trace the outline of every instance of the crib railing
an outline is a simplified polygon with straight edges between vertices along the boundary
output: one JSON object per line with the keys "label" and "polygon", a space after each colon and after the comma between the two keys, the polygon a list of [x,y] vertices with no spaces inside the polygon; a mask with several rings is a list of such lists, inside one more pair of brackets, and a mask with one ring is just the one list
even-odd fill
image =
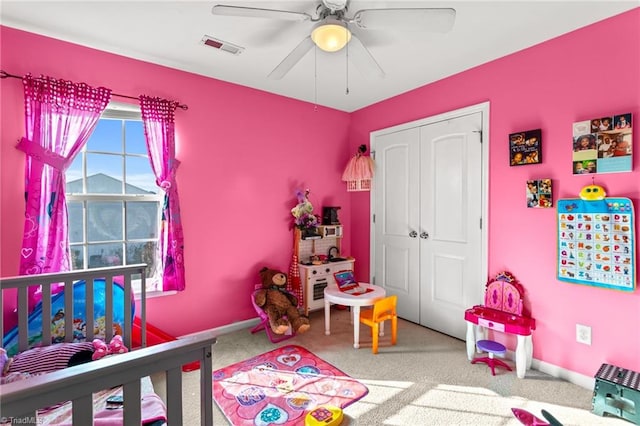
{"label": "crib railing", "polygon": [[14,418],[19,422],[25,419],[36,419],[36,410],[62,402],[61,398],[72,401],[73,425],[93,425],[93,402],[92,393],[119,385],[123,386],[124,406],[124,425],[141,424],[141,395],[140,378],[164,371],[166,375],[167,425],[179,425],[183,422],[182,399],[182,365],[196,361],[200,361],[200,392],[201,426],[213,425],[212,400],[212,345],[217,341],[213,331],[206,331],[180,339],[78,365],[21,381],[10,383],[2,386],[1,411],[3,418]]}
{"label": "crib railing", "polygon": [[[124,314],[123,339],[125,346],[132,348],[132,319],[130,314],[132,306],[132,277],[140,274],[141,286],[141,292],[139,300],[139,316],[141,320],[141,346],[146,348],[146,264],[89,269],[58,273],[19,276],[6,278],[0,278],[0,306],[3,306],[3,294],[6,289],[17,289],[18,301],[17,311],[18,321],[18,351],[28,350],[28,319],[29,315],[27,293],[28,288],[34,286],[42,286],[42,324],[47,324],[52,316],[51,308],[52,286],[56,284],[64,284],[64,311],[68,313],[74,311],[73,302],[73,284],[79,280],[85,280],[86,286],[85,316],[86,320],[86,340],[91,341],[94,337],[94,312],[93,287],[96,280],[104,279],[105,285],[105,340],[110,341],[113,336],[113,295],[112,288],[115,279],[123,285],[124,291]],[[73,321],[64,321],[65,341],[69,342],[73,341]],[[42,334],[42,344],[51,344],[51,327],[43,327]],[[4,338],[3,315],[0,315],[0,335]]]}

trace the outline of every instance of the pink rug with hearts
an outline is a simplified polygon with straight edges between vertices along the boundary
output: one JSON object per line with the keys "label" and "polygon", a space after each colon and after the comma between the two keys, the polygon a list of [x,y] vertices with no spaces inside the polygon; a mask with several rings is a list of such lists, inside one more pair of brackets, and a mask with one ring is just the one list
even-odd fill
{"label": "pink rug with hearts", "polygon": [[244,425],[303,425],[304,416],[317,406],[326,404],[344,408],[366,395],[369,389],[363,384],[347,375],[332,365],[319,358],[301,346],[288,345],[223,368],[213,372],[213,395],[216,402],[231,424],[235,426]]}

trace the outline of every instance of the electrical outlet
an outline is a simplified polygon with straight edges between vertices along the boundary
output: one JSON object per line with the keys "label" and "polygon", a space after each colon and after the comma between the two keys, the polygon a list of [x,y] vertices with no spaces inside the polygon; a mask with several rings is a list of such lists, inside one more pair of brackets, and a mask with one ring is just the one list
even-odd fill
{"label": "electrical outlet", "polygon": [[582,343],[587,345],[591,345],[591,327],[586,325],[576,324],[576,340],[578,343]]}

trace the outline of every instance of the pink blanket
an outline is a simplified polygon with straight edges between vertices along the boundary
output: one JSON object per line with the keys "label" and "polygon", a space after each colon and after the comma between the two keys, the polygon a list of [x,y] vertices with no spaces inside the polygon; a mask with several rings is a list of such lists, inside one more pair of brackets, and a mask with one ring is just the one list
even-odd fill
{"label": "pink blanket", "polygon": [[[106,400],[110,397],[118,395],[122,395],[122,387],[115,388],[94,393],[94,402],[93,406],[95,426],[123,426],[123,409],[106,409]],[[141,391],[141,414],[142,424],[147,424],[158,420],[162,420],[166,421],[166,406],[159,396],[153,392],[153,388],[149,377],[142,378]],[[72,426],[72,405],[70,401],[53,409],[38,412],[38,425],[55,425]]]}
{"label": "pink blanket", "polygon": [[[141,401],[142,420],[142,424],[152,423],[153,421],[162,420],[166,421],[166,409],[164,404],[160,397],[155,394],[150,394],[143,397]],[[94,413],[94,426],[123,426],[123,409],[103,409]]]}

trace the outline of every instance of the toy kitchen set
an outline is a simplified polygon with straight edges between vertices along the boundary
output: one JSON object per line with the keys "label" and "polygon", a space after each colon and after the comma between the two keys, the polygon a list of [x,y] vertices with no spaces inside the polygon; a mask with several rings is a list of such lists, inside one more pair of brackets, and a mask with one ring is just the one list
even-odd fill
{"label": "toy kitchen set", "polygon": [[322,309],[324,305],[324,289],[329,285],[335,285],[334,273],[346,270],[353,270],[355,259],[351,257],[346,257],[340,252],[343,233],[343,228],[338,219],[337,210],[341,207],[323,207],[322,225],[318,227],[318,234],[311,236],[300,236],[298,250],[299,266],[304,295],[304,312],[306,316],[312,310]]}

